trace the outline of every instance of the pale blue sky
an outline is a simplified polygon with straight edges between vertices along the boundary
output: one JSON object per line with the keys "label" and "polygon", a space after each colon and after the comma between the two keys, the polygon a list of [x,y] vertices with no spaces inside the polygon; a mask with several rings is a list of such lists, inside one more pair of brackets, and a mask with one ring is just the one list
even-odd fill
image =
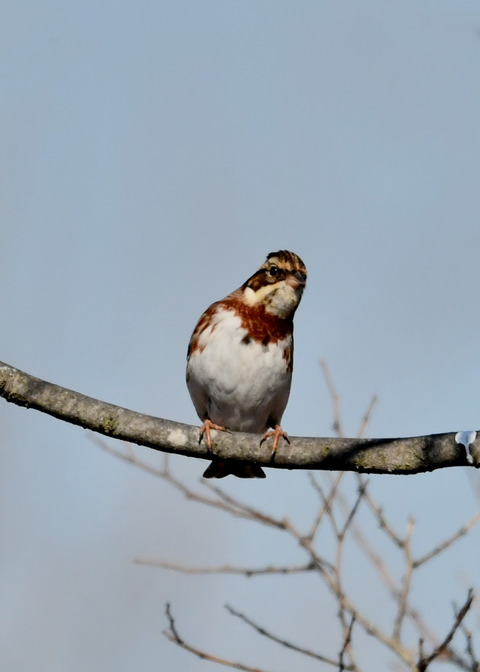
{"label": "pale blue sky", "polygon": [[[331,405],[317,361],[325,357],[342,397],[346,429],[353,435],[372,393],[380,397],[368,434],[376,437],[480,428],[479,284],[480,208],[480,9],[478,2],[342,1],[63,2],[15,0],[0,9],[0,260],[1,360],[80,392],[151,414],[192,423],[198,422],[184,383],[185,352],[191,330],[205,306],[239,286],[274,249],[291,248],[303,258],[309,270],[308,286],[296,319],[296,356],[293,389],[283,426],[293,435],[331,435]],[[187,503],[167,486],[100,453],[80,429],[4,403],[0,405],[2,464],[0,499],[1,584],[0,661],[3,670],[127,672],[134,669],[198,671],[210,668],[164,640],[164,602],[171,601],[182,633],[215,652],[271,669],[283,669],[285,654],[256,639],[222,612],[226,601],[286,633],[295,625],[308,644],[328,648],[334,611],[322,592],[313,606],[307,578],[280,583],[206,577],[188,579],[131,564],[137,554],[202,565],[244,560],[251,565],[300,558],[280,540]],[[418,544],[426,548],[469,517],[477,506],[464,469],[410,478],[373,477],[373,488],[400,527],[411,513],[419,520]],[[225,482],[227,489],[302,521],[311,504],[304,474],[269,471],[265,483]],[[442,633],[450,622],[450,603],[465,596],[457,575],[477,571],[461,557],[478,551],[478,531],[421,582],[421,604],[430,604],[435,584],[447,585],[444,596],[425,613]],[[193,484],[206,464],[177,457],[171,466]]]}

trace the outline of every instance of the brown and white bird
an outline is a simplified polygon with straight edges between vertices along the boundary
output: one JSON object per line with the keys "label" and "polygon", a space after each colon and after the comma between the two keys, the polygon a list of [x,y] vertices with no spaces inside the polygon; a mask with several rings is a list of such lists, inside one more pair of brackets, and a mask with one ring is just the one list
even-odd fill
{"label": "brown and white bird", "polygon": [[[223,299],[213,304],[204,312],[194,330],[187,352],[187,385],[196,410],[203,423],[200,432],[200,440],[204,437],[207,447],[211,450],[211,430],[230,430],[264,434],[262,441],[273,436],[272,455],[276,451],[280,437],[289,438],[279,425],[290,393],[293,364],[293,317],[301,299],[306,282],[307,272],[303,261],[293,252],[282,250],[268,255],[266,262],[238,289]],[[254,463],[214,458],[202,476],[220,478],[232,473],[240,478],[265,477],[263,470]]]}

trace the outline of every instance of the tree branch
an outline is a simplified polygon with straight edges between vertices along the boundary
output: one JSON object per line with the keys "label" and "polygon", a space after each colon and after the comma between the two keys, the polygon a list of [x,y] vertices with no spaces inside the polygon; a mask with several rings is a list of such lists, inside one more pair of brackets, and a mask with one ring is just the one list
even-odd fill
{"label": "tree branch", "polygon": [[416,672],[425,672],[432,661],[443,656],[447,658],[450,658],[448,647],[455,634],[469,610],[472,604],[474,595],[472,589],[469,589],[466,602],[456,615],[455,621],[447,635],[440,645],[439,644],[430,655],[426,657],[421,657],[415,669]]}
{"label": "tree branch", "polygon": [[[267,631],[264,627],[259,625],[245,615],[239,612],[229,605],[227,604],[225,607],[231,615],[237,617],[255,630],[261,635],[266,637],[287,648],[326,663],[335,667],[337,666],[337,661],[306,648],[296,645],[289,641],[281,638]],[[353,668],[349,664],[343,667],[344,670],[352,670]]]}
{"label": "tree branch", "polygon": [[[364,439],[291,437],[291,445],[282,442],[272,461],[271,448],[266,441],[261,446],[258,435],[229,432],[213,432],[213,453],[222,458],[256,462],[262,466],[287,469],[333,470],[396,474],[410,474],[455,466],[471,466],[467,460],[465,447],[455,441],[455,433],[435,434],[420,437]],[[123,440],[164,452],[211,460],[211,455],[204,444],[198,442],[199,432],[197,427],[149,416],[98,400],[31,376],[6,364],[0,363],[0,395],[8,401],[27,408],[33,408],[62,420],[110,437]],[[474,444],[469,447],[476,466],[480,466],[480,442],[478,447]]]}
{"label": "tree branch", "polygon": [[228,574],[241,575],[249,578],[260,575],[270,575],[279,574],[283,575],[295,573],[305,573],[315,570],[316,566],[312,563],[294,566],[273,566],[271,565],[257,568],[239,567],[229,565],[201,567],[191,566],[182,566],[177,563],[167,562],[144,558],[135,558],[135,564],[165,569],[187,574]]}
{"label": "tree branch", "polygon": [[252,668],[241,663],[232,661],[215,656],[193,646],[188,643],[180,636],[176,627],[175,621],[171,612],[169,602],[166,605],[166,613],[169,623],[169,630],[164,630],[163,634],[171,641],[187,651],[199,657],[199,658],[213,662],[245,672],[265,672],[257,668]]}

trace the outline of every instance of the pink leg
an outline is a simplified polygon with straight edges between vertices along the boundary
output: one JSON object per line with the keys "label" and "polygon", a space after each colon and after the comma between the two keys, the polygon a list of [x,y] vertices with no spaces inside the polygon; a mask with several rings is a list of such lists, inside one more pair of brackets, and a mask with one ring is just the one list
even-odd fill
{"label": "pink leg", "polygon": [[207,418],[203,423],[200,430],[199,444],[204,436],[205,438],[205,442],[209,451],[211,451],[212,446],[211,443],[211,436],[210,432],[213,428],[213,430],[224,431],[228,431],[225,427],[217,425]]}
{"label": "pink leg", "polygon": [[290,443],[288,435],[281,427],[280,425],[275,425],[274,429],[265,433],[261,441],[262,444],[269,437],[273,436],[272,451],[272,456],[276,452],[280,438],[284,438],[288,443]]}

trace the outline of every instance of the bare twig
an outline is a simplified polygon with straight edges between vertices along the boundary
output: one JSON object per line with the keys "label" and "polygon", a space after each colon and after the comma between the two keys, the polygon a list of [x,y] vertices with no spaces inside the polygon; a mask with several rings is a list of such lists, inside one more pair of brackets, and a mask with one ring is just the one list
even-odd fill
{"label": "bare twig", "polygon": [[477,512],[468,522],[448,538],[424,555],[414,561],[413,562],[413,568],[415,569],[441,553],[443,551],[467,534],[472,528],[480,522],[480,512]]}
{"label": "bare twig", "polygon": [[470,589],[465,603],[457,614],[454,622],[450,630],[444,639],[434,650],[429,656],[420,658],[416,668],[416,672],[424,672],[433,661],[438,658],[443,656],[450,657],[448,647],[460,625],[471,607],[473,599],[473,590]]}
{"label": "bare twig", "polygon": [[[90,438],[100,449],[115,457],[127,462],[147,473],[166,480],[175,488],[183,494],[185,498],[210,507],[222,510],[236,517],[250,519],[250,514],[229,505],[220,498],[215,499],[203,496],[195,492],[172,474],[168,465],[168,456],[165,454],[164,467],[161,469],[153,466],[138,458],[132,448],[131,444],[124,442],[121,444],[126,447],[124,452],[110,445],[104,440],[94,434],[90,434]],[[208,482],[202,481],[202,486],[207,486]]]}
{"label": "bare twig", "polygon": [[[364,500],[376,518],[379,526],[385,533],[389,537],[391,541],[401,549],[403,549],[405,541],[402,537],[395,532],[384,514],[382,507],[376,503],[368,491],[366,490]],[[359,476],[360,480],[363,477]]]}
{"label": "bare twig", "polygon": [[366,491],[367,483],[361,483],[358,490],[358,494],[356,499],[348,514],[345,522],[343,528],[339,531],[338,538],[339,542],[343,542],[345,536],[348,529],[352,523],[354,517],[358,510],[358,508],[365,495]]}
{"label": "bare twig", "polygon": [[225,574],[242,575],[248,578],[261,575],[267,575],[305,573],[317,569],[312,563],[303,565],[278,567],[273,566],[269,566],[257,568],[239,567],[228,565],[205,567],[191,567],[183,566],[177,563],[173,563],[150,559],[140,558],[136,558],[135,563],[140,565],[161,568],[187,574]]}
{"label": "bare twig", "polygon": [[[385,562],[354,520],[350,527],[352,536],[360,548],[376,570],[380,578],[389,591],[393,599],[397,602],[401,593],[401,588],[390,572]],[[435,645],[438,643],[438,639],[432,631],[427,625],[416,609],[409,605],[407,607],[407,614],[415,624],[424,637],[428,638],[431,643]],[[342,506],[346,516],[348,511],[348,506],[342,493],[338,491],[336,497],[337,503]]]}
{"label": "bare twig", "polygon": [[[338,594],[336,598],[344,596],[343,583],[343,569],[342,565],[344,544],[346,534],[358,510],[359,505],[364,495],[366,483],[364,487],[360,486],[357,497],[353,505],[348,512],[343,527],[336,532],[337,541],[336,552],[336,557],[334,570]],[[344,599],[339,599],[339,608],[338,615],[343,631],[345,643],[350,641],[351,630],[357,614],[350,612],[350,624],[347,623],[346,606]],[[336,529],[336,524],[332,521],[332,526]],[[343,661],[343,655],[340,660]],[[351,650],[349,655],[352,656]]]}
{"label": "bare twig", "polygon": [[324,579],[326,585],[338,601],[340,612],[348,613],[350,617],[354,617],[356,621],[364,630],[368,634],[374,637],[392,651],[396,653],[401,659],[409,665],[413,665],[412,653],[397,640],[387,634],[370,620],[359,610],[342,590],[338,582],[334,565],[318,555],[313,547],[311,540],[301,535],[289,520],[285,520],[286,530],[297,540],[298,544],[308,552],[312,563],[315,564],[318,570]]}
{"label": "bare twig", "polygon": [[333,420],[332,429],[338,437],[344,437],[344,434],[342,424],[340,404],[340,399],[332,380],[327,364],[325,360],[321,360],[320,364],[328,389],[332,401],[333,415]]}
{"label": "bare twig", "polygon": [[371,400],[369,405],[361,421],[359,429],[357,433],[357,438],[362,438],[366,430],[372,414],[375,406],[377,402],[377,397],[378,396],[374,395]]}
{"label": "bare twig", "polygon": [[245,672],[266,672],[259,668],[255,668],[242,664],[242,663],[230,661],[210,654],[187,643],[178,633],[173,616],[170,609],[170,604],[166,603],[166,613],[169,623],[169,630],[165,630],[163,633],[167,638],[187,651],[199,657],[199,658],[213,662]]}
{"label": "bare twig", "polygon": [[465,628],[463,622],[460,626],[465,635],[467,643],[466,650],[469,657],[469,661],[471,672],[480,672],[480,662],[477,658],[474,652],[471,632]]}
{"label": "bare twig", "polygon": [[[238,618],[247,624],[260,634],[277,643],[285,647],[320,661],[336,667],[337,665],[337,661],[318,653],[304,647],[299,646],[292,643],[287,640],[278,637],[267,631],[264,627],[257,624],[245,615],[237,611],[229,605],[225,605],[225,607],[229,612],[229,613]],[[353,670],[352,666],[345,666],[343,670]]]}
{"label": "bare twig", "polygon": [[331,506],[337,494],[339,486],[344,476],[344,472],[339,472],[336,476],[328,494],[324,494],[322,487],[314,477],[313,474],[309,474],[310,482],[312,486],[319,495],[322,501],[322,505],[319,510],[309,532],[306,536],[312,540],[317,532],[325,514],[331,512]]}
{"label": "bare twig", "polygon": [[223,489],[209,481],[204,481],[203,486],[218,495],[225,504],[241,513],[246,517],[257,522],[276,528],[283,529],[285,528],[285,524],[284,520],[274,518],[257,509],[242,502],[224,491]]}
{"label": "bare twig", "polygon": [[[333,421],[332,428],[336,435],[341,438],[345,436],[343,429],[343,424],[340,403],[340,398],[332,379],[328,366],[325,360],[321,360],[320,364],[327,386],[332,403],[333,415],[334,420]],[[375,406],[377,402],[377,398],[374,394],[363,416],[356,436],[359,438],[363,437],[369,422]]]}
{"label": "bare twig", "polygon": [[351,641],[353,626],[355,622],[355,616],[352,616],[348,627],[346,631],[345,636],[344,643],[341,650],[339,654],[339,672],[353,668],[357,670],[356,665],[347,666],[344,662],[344,657],[348,650],[351,656]]}
{"label": "bare twig", "polygon": [[411,539],[414,527],[414,521],[411,517],[408,522],[406,535],[405,536],[405,542],[403,546],[405,557],[405,570],[402,582],[402,589],[398,598],[398,612],[394,623],[393,636],[396,639],[400,641],[402,625],[405,617],[408,611],[408,599],[411,585],[413,566],[411,554]]}

